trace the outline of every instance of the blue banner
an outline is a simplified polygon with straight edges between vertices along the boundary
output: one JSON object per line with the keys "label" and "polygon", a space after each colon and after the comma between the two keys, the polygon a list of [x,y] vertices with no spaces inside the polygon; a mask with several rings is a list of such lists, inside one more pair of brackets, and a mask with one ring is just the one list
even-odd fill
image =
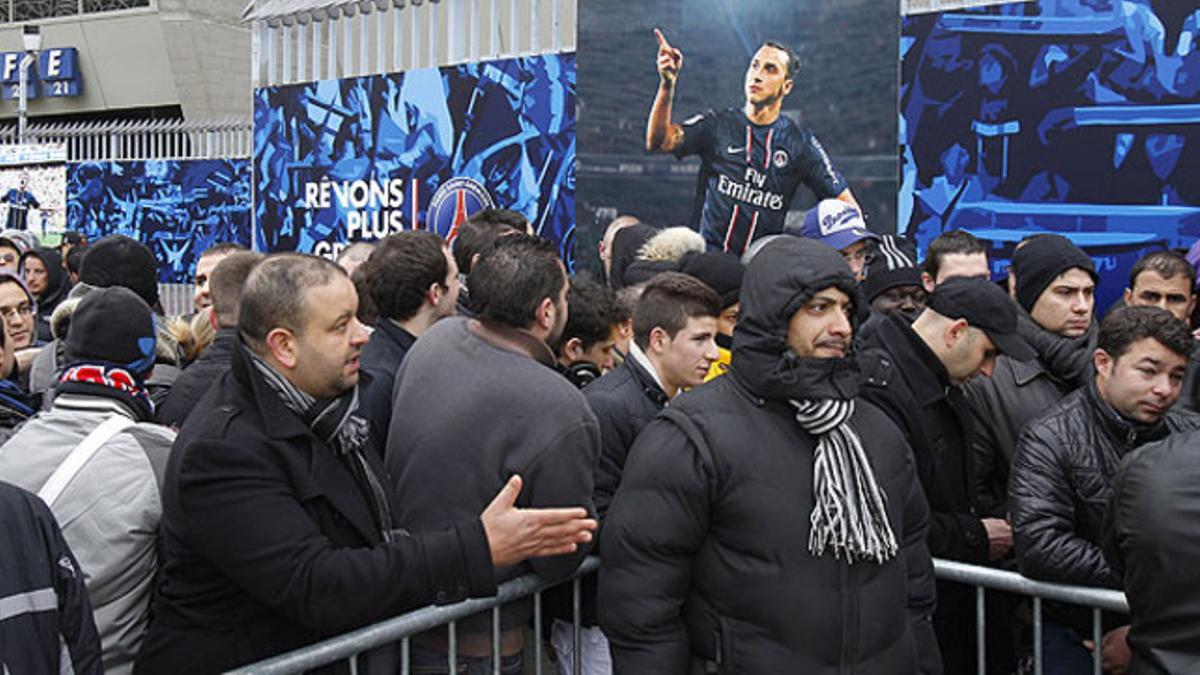
{"label": "blue banner", "polygon": [[391,74],[259,89],[255,96],[255,201],[257,249],[268,251],[300,251],[333,257],[347,242],[376,240],[403,230],[429,229],[450,240],[455,236],[456,226],[476,211],[494,206],[524,213],[538,233],[556,243],[570,268],[573,262],[575,178],[575,61],[573,53],[500,60]]}
{"label": "blue banner", "polygon": [[124,234],[145,243],[159,260],[159,280],[164,283],[190,282],[194,275],[195,261],[204,250],[216,243],[231,242],[250,247],[250,161],[243,159],[229,160],[166,160],[80,163],[68,165],[67,186],[67,229],[85,232],[91,242],[111,234]]}
{"label": "blue banner", "polygon": [[1096,310],[1105,311],[1126,285],[1128,270],[1140,255],[1159,248],[1189,246],[1200,234],[1200,109],[1200,14],[1187,2],[1064,2],[1041,0],[973,10],[904,18],[902,31],[901,138],[903,174],[898,207],[901,232],[916,238],[922,249],[940,232],[961,227],[994,244],[993,271],[1002,274],[1016,242],[1035,231],[1064,233],[1093,256],[1102,275]]}

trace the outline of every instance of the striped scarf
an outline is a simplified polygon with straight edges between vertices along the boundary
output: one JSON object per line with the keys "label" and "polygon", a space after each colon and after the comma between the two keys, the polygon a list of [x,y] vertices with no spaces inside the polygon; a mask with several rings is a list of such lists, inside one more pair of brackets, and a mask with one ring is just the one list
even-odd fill
{"label": "striped scarf", "polygon": [[816,557],[831,548],[836,559],[845,556],[848,563],[869,560],[881,563],[895,556],[898,546],[885,509],[886,495],[878,484],[857,432],[848,422],[855,410],[853,400],[823,399],[819,400],[789,400],[796,410],[796,418],[802,428],[817,437],[813,477],[815,503],[810,519],[809,551]]}
{"label": "striped scarf", "polygon": [[251,350],[246,349],[252,363],[271,389],[279,395],[285,406],[300,417],[317,437],[349,460],[352,470],[369,491],[384,542],[393,540],[391,514],[386,492],[363,454],[370,440],[370,424],[357,414],[359,403],[357,387],[334,399],[318,399],[298,388]]}

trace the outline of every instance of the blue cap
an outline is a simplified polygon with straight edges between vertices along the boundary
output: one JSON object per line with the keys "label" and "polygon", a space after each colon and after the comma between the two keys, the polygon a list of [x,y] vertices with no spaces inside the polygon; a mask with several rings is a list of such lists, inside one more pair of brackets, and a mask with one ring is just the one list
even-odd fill
{"label": "blue cap", "polygon": [[837,199],[824,199],[806,214],[801,231],[801,236],[817,240],[837,250],[841,250],[865,239],[879,240],[879,236],[868,229],[860,213],[854,206]]}

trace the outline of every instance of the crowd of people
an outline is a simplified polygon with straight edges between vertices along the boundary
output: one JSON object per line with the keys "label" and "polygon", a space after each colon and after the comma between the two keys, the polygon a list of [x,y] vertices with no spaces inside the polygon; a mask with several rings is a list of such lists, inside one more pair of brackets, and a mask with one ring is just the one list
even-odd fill
{"label": "crowd of people", "polygon": [[[991,280],[987,246],[962,230],[943,233],[920,262],[911,242],[869,231],[853,204],[830,198],[813,209],[800,227],[755,240],[740,257],[718,250],[690,228],[657,228],[626,215],[610,223],[599,245],[602,274],[569,276],[555,249],[513,211],[483,210],[461,226],[453,243],[419,230],[348,249],[341,260],[213,246],[197,263],[192,314],[163,316],[153,254],[131,238],[68,238],[54,251],[22,236],[0,237],[0,520],[7,550],[0,565],[0,662],[8,673],[210,673],[228,670],[418,608],[495,595],[499,583],[526,573],[567,580],[589,553],[601,556],[601,571],[582,585],[582,629],[576,652],[569,585],[545,596],[547,650],[564,674],[578,661],[584,673],[968,673],[976,668],[975,602],[971,588],[934,579],[933,557],[1016,570],[1034,579],[1126,590],[1131,615],[1105,614],[1102,644],[1091,644],[1091,614],[1047,602],[1040,649],[1048,673],[1089,673],[1094,649],[1111,672],[1186,673],[1200,658],[1200,606],[1194,596],[1200,544],[1188,517],[1199,509],[1200,365],[1194,355],[1197,269],[1181,252],[1155,251],[1136,263],[1119,307],[1095,308],[1096,270],[1090,257],[1061,235],[1034,234],[1020,244],[1004,281]],[[447,672],[451,648],[460,673],[523,673],[531,653],[532,600],[526,598],[499,612],[497,665],[491,612],[411,637],[411,672]],[[987,672],[1024,673],[1034,649],[1027,601],[997,592],[987,597]],[[361,658],[370,672],[395,672],[398,650],[380,647]]]}

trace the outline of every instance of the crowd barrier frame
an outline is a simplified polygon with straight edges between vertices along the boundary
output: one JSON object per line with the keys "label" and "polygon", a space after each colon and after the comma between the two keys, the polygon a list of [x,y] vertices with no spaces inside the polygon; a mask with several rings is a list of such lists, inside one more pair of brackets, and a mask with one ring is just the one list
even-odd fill
{"label": "crowd barrier frame", "polygon": [[[455,621],[486,610],[492,610],[493,672],[499,673],[499,619],[501,605],[534,595],[534,627],[535,675],[542,675],[542,621],[541,596],[543,592],[559,585],[530,574],[501,584],[497,595],[490,598],[470,599],[453,605],[425,607],[297,650],[230,671],[234,675],[286,675],[347,660],[351,674],[357,674],[357,655],[399,641],[403,675],[408,675],[409,638],[416,633],[440,626],[448,626],[450,651],[447,658],[450,674],[456,673],[457,660],[455,634]],[[1014,572],[941,559],[934,559],[935,576],[942,581],[972,586],[975,590],[977,650],[976,656],[977,672],[985,674],[985,590],[1001,591],[1030,597],[1033,601],[1034,673],[1042,674],[1042,600],[1052,600],[1092,609],[1093,641],[1099,647],[1102,638],[1101,611],[1128,613],[1129,609],[1124,593],[1116,590],[1035,581]],[[600,559],[590,555],[568,583],[573,583],[573,654],[579,655],[580,636],[581,578],[597,571]],[[1093,653],[1093,671],[1098,675],[1102,672],[1101,653],[1098,647]],[[575,657],[572,672],[579,675],[581,662]]]}
{"label": "crowd barrier frame", "polygon": [[[492,611],[492,649],[493,673],[500,674],[500,613],[502,604],[534,596],[534,675],[542,675],[542,594],[547,590],[568,583],[572,583],[573,629],[573,654],[578,655],[580,650],[581,582],[583,577],[596,572],[601,564],[597,556],[588,556],[568,581],[550,582],[535,574],[529,574],[501,583],[495,597],[470,599],[451,605],[426,607],[325,640],[321,642],[231,671],[232,675],[277,675],[296,673],[342,661],[347,661],[351,675],[358,674],[357,657],[369,650],[400,642],[401,675],[409,675],[409,637],[434,627],[447,626],[449,650],[447,657],[449,672],[453,675],[457,674],[456,621],[487,610]],[[579,658],[573,658],[573,674],[579,675],[581,666]]]}

